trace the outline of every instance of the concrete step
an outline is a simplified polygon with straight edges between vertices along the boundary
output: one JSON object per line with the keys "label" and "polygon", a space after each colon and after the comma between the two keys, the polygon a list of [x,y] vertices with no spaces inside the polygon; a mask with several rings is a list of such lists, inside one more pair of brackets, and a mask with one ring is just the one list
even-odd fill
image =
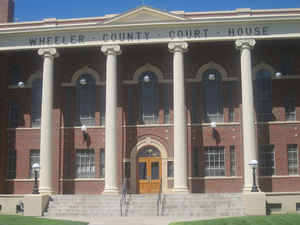
{"label": "concrete step", "polygon": [[[161,195],[161,202],[158,208],[158,194],[142,195],[128,194],[126,203],[123,209],[123,215],[130,216],[156,216],[159,211],[159,215],[168,216],[202,216],[206,217],[227,216],[240,216],[244,215],[244,209],[241,194],[237,193],[226,193],[222,194],[186,194],[176,195],[178,194]],[[48,209],[45,215],[58,217],[61,216],[89,216],[93,217],[100,216],[120,216],[121,212],[120,205],[121,196],[91,195],[54,195],[49,203]]]}

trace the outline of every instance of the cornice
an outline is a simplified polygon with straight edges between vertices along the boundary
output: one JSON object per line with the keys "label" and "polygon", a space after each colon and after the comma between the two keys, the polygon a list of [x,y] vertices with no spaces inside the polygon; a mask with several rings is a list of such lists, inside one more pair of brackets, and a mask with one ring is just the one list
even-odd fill
{"label": "cornice", "polygon": [[[60,24],[48,24],[42,21],[20,23],[4,24],[0,24],[0,34],[14,34],[31,32],[31,34],[42,32],[59,32],[66,31],[70,32],[75,31],[83,31],[112,29],[127,28],[137,28],[162,27],[169,26],[169,27],[188,24],[193,26],[200,25],[228,25],[244,23],[278,23],[283,23],[287,21],[292,22],[300,22],[300,10],[299,14],[291,15],[275,15],[243,16],[221,17],[196,18],[179,21],[150,22],[141,23],[119,24],[105,24],[97,22],[92,23],[88,23]],[[23,26],[27,24],[33,26]]]}

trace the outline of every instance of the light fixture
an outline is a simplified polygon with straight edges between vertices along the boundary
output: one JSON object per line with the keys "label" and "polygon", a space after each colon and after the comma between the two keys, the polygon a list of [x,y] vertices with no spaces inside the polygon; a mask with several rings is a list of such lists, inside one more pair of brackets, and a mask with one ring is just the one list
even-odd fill
{"label": "light fixture", "polygon": [[279,78],[282,76],[282,73],[280,72],[276,72],[275,75],[278,79]]}
{"label": "light fixture", "polygon": [[34,172],[34,180],[35,178],[34,182],[34,186],[33,189],[32,194],[39,194],[38,185],[37,180],[38,174],[40,167],[39,163],[34,163],[32,166],[32,168]]}
{"label": "light fixture", "polygon": [[146,83],[150,82],[151,79],[149,75],[145,75],[143,79],[145,83],[146,81]]}
{"label": "light fixture", "polygon": [[83,132],[83,137],[84,141],[86,141],[87,142],[89,138],[87,131],[87,129],[86,125],[82,125],[81,128],[82,134]]}
{"label": "light fixture", "polygon": [[252,189],[251,187],[251,192],[258,192],[258,189],[256,183],[256,169],[258,165],[258,161],[256,160],[251,160],[249,164],[248,165],[252,168],[253,184]]}
{"label": "light fixture", "polygon": [[25,86],[24,82],[23,81],[19,81],[17,85],[19,88],[24,88]]}
{"label": "light fixture", "polygon": [[86,85],[87,84],[87,80],[85,78],[81,78],[79,82],[80,82],[81,85]]}
{"label": "light fixture", "polygon": [[216,122],[211,122],[210,125],[212,128],[216,128]]}
{"label": "light fixture", "polygon": [[212,81],[216,79],[216,78],[215,74],[209,74],[208,77],[208,79]]}

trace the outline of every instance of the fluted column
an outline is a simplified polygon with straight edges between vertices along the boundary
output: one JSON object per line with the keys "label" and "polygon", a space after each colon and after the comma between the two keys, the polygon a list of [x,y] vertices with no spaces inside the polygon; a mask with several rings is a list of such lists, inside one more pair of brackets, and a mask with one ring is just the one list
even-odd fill
{"label": "fluted column", "polygon": [[54,48],[49,48],[47,49],[39,49],[38,52],[39,55],[43,56],[44,60],[43,65],[42,104],[41,119],[40,158],[40,180],[39,191],[42,195],[44,193],[49,194],[53,193],[52,174],[52,166],[53,162],[52,157],[53,151],[52,142],[53,144],[52,135],[52,119],[53,97],[53,70],[54,58],[58,56],[58,51]]}
{"label": "fluted column", "polygon": [[188,192],[187,177],[187,129],[186,120],[185,97],[185,93],[184,70],[184,52],[186,52],[188,48],[188,44],[185,42],[171,42],[168,46],[170,51],[174,53],[173,60],[173,88],[174,122],[174,189],[172,189],[176,192]]}
{"label": "fluted column", "polygon": [[257,148],[256,139],[254,111],[253,85],[252,76],[251,50],[255,44],[255,39],[242,39],[235,42],[236,46],[240,51],[241,65],[241,72],[242,94],[242,116],[243,138],[244,166],[244,191],[250,191],[252,186],[252,171],[249,165],[248,165],[251,160],[257,160],[257,153],[256,155]]}
{"label": "fluted column", "polygon": [[105,184],[104,193],[119,193],[117,170],[118,170],[117,137],[117,55],[121,54],[120,45],[106,45],[101,48],[102,52],[107,55],[106,66],[106,114],[105,123]]}

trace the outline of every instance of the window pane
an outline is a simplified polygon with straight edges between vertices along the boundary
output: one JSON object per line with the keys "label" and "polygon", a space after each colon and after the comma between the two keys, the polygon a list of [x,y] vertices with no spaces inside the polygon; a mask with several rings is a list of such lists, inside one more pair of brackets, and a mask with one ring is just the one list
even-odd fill
{"label": "window pane", "polygon": [[9,106],[8,123],[9,127],[13,128],[18,127],[18,121],[19,109],[18,105],[14,103],[10,103]]}
{"label": "window pane", "polygon": [[125,178],[130,178],[131,174],[130,166],[130,162],[125,162]]}
{"label": "window pane", "polygon": [[270,71],[269,71],[265,69],[262,69],[257,72],[256,77],[256,107],[257,117],[258,121],[268,121],[273,120],[272,107],[272,84],[271,75]]}
{"label": "window pane", "polygon": [[174,165],[173,161],[168,161],[168,177],[174,177]]}
{"label": "window pane", "polygon": [[94,150],[90,149],[88,150],[77,150],[76,153],[76,178],[91,178],[95,177],[95,173],[94,156]]}
{"label": "window pane", "polygon": [[42,97],[42,79],[37,79],[32,82],[32,106],[31,117],[31,121],[32,127],[39,127],[40,125],[41,119],[41,115]]}
{"label": "window pane", "polygon": [[100,178],[104,178],[105,176],[105,153],[104,149],[100,149],[100,167],[99,165],[100,169]]}
{"label": "window pane", "polygon": [[8,179],[12,179],[16,178],[16,151],[14,150],[9,150],[8,153],[8,166],[7,177]]}
{"label": "window pane", "polygon": [[259,147],[259,167],[260,175],[263,176],[270,176],[275,174],[275,167],[274,146],[272,145],[264,145]]}
{"label": "window pane", "polygon": [[[30,169],[29,178],[34,178],[34,170],[32,168],[33,164],[36,163],[40,164],[40,151],[38,150],[31,150],[30,153]],[[38,174],[39,176],[39,173]]]}
{"label": "window pane", "polygon": [[158,180],[159,178],[159,162],[151,162],[151,179],[154,180]]}
{"label": "window pane", "polygon": [[141,123],[148,124],[157,123],[158,105],[158,89],[157,78],[155,74],[149,71],[143,74],[140,78],[140,113]]}
{"label": "window pane", "polygon": [[[77,81],[77,112],[80,124],[89,125],[95,125],[95,115],[96,95],[96,88],[95,81],[91,75],[89,74],[82,74]],[[80,84],[80,80],[82,80],[83,78],[86,82],[86,84]]]}
{"label": "window pane", "polygon": [[[203,75],[203,84],[204,96],[205,118],[205,122],[223,122],[223,98],[221,86],[221,76],[217,70],[213,69],[208,69],[210,70],[205,71]],[[212,76],[215,78],[211,79],[211,77]]]}
{"label": "window pane", "polygon": [[164,86],[163,84],[163,89],[164,103],[163,101],[164,109],[164,123],[169,123],[169,118],[170,120],[169,116],[170,106],[170,84],[165,84]]}
{"label": "window pane", "polygon": [[290,144],[287,146],[288,154],[288,174],[291,175],[298,175],[298,149],[296,144]]}
{"label": "window pane", "polygon": [[139,179],[141,179],[146,180],[147,178],[147,167],[146,162],[139,162],[139,171],[138,169],[139,173]]}
{"label": "window pane", "polygon": [[224,147],[222,146],[210,146],[204,148],[205,164],[205,176],[225,176],[225,158]]}
{"label": "window pane", "polygon": [[291,96],[286,97],[285,102],[285,116],[287,121],[295,121],[296,119],[296,99],[295,95],[291,95]]}

